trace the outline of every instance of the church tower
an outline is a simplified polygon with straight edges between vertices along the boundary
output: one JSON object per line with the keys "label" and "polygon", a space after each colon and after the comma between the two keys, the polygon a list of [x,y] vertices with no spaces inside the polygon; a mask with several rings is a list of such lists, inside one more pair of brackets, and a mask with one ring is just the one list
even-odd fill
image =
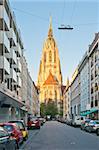
{"label": "church tower", "polygon": [[58,51],[58,49],[55,41],[53,35],[52,23],[52,19],[50,17],[50,23],[48,33],[47,39],[45,41],[43,46],[43,50],[42,57],[40,63],[38,78],[38,84],[37,82],[38,87],[40,90],[40,96],[39,98],[41,103],[48,102],[48,101],[52,101],[56,102],[58,109],[59,107],[59,103],[60,105],[62,95],[61,91],[62,81],[62,76],[60,62]]}

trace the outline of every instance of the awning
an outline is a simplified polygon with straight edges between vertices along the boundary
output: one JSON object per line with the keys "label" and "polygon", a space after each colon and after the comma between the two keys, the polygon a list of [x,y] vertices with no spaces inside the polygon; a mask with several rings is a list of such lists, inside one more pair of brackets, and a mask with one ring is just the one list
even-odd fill
{"label": "awning", "polygon": [[81,116],[86,116],[91,112],[89,111],[85,112],[83,112],[82,111]]}
{"label": "awning", "polygon": [[91,110],[86,112],[83,112],[79,115],[83,116],[86,116],[94,112],[99,111],[99,108],[92,108]]}
{"label": "awning", "polygon": [[90,114],[94,112],[99,111],[99,108],[94,108],[90,110]]}

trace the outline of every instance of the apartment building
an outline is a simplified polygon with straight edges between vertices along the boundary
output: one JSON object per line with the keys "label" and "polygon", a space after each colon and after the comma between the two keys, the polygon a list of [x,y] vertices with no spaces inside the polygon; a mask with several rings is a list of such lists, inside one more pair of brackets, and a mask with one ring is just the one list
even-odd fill
{"label": "apartment building", "polygon": [[70,118],[70,86],[69,79],[67,79],[66,88],[64,89],[63,98],[63,118],[66,119]]}
{"label": "apartment building", "polygon": [[[24,103],[22,103],[21,92],[20,94],[20,89],[22,85],[21,80],[21,76],[22,68],[20,60],[23,54],[23,49],[24,49],[20,34],[20,32],[17,27],[14,15],[10,8],[9,1],[7,0],[0,0],[0,108],[0,116],[1,120],[4,119],[8,120],[11,119],[19,118],[21,117],[20,115],[21,107],[25,106],[24,105]],[[6,115],[7,114],[9,115]]]}
{"label": "apartment building", "polygon": [[33,114],[37,116],[40,116],[40,108],[39,95],[39,91],[34,82],[33,83]]}
{"label": "apartment building", "polygon": [[72,81],[70,87],[70,96],[71,110],[71,117],[73,118],[75,116],[79,116],[80,114],[80,76],[78,70],[78,66],[74,73],[72,77]]}
{"label": "apartment building", "polygon": [[90,74],[89,69],[89,63],[88,52],[86,51],[80,63],[79,62],[79,67],[80,81],[80,102],[81,110],[81,114],[88,113],[86,112],[90,110],[90,80],[89,79],[90,75],[89,72]]}
{"label": "apartment building", "polygon": [[95,37],[93,41],[89,47],[88,56],[89,56],[89,60],[90,74],[90,108],[91,106],[90,112],[92,112],[90,117],[93,118],[99,119],[99,32],[95,34]]}

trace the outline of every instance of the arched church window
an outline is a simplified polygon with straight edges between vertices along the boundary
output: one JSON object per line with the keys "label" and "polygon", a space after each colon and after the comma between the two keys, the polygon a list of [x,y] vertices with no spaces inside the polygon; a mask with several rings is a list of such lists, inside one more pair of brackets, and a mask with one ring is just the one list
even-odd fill
{"label": "arched church window", "polygon": [[56,51],[54,51],[54,62],[56,62]]}
{"label": "arched church window", "polygon": [[44,62],[46,62],[46,52],[44,52]]}
{"label": "arched church window", "polygon": [[57,91],[55,91],[55,101],[57,98]]}
{"label": "arched church window", "polygon": [[52,92],[50,90],[50,97],[52,97]]}
{"label": "arched church window", "polygon": [[50,50],[49,52],[49,62],[53,61],[52,60],[52,54]]}

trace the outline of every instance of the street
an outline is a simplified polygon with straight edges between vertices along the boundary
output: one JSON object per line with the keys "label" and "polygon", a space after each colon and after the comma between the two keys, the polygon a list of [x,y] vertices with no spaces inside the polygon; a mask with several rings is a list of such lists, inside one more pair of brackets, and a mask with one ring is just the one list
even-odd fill
{"label": "street", "polygon": [[99,150],[99,137],[96,136],[96,134],[86,133],[88,132],[82,131],[78,128],[73,128],[75,127],[68,126],[65,124],[60,123],[55,121],[48,121],[42,126],[40,130],[32,130],[30,131],[28,140],[21,146],[20,150]]}

